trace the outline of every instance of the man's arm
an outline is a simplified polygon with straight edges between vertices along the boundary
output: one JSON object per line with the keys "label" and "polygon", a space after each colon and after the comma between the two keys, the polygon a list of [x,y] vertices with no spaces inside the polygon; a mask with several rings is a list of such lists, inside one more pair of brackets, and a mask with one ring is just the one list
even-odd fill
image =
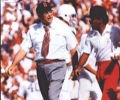
{"label": "man's arm", "polygon": [[79,61],[78,64],[77,68],[71,73],[70,78],[71,80],[74,76],[78,77],[80,74],[81,70],[83,66],[86,62],[89,56],[89,54],[85,53],[83,53],[82,56],[81,56]]}
{"label": "man's arm", "polygon": [[71,56],[72,58],[77,50],[78,45],[76,45],[74,49],[70,50],[70,51]]}
{"label": "man's arm", "polygon": [[96,75],[97,71],[92,68],[90,64],[88,64],[83,68],[87,69],[87,70],[95,75]]}
{"label": "man's arm", "polygon": [[17,99],[22,100],[27,100],[25,98],[16,94],[17,95]]}
{"label": "man's arm", "polygon": [[14,70],[17,64],[25,57],[26,53],[27,52],[22,49],[20,49],[16,55],[13,61],[11,66],[6,68],[5,73],[6,76],[8,76],[14,73]]}

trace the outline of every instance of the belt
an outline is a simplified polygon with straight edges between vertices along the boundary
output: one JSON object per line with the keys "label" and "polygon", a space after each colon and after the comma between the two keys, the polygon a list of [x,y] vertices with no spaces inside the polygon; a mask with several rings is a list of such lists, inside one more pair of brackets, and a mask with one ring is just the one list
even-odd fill
{"label": "belt", "polygon": [[66,61],[64,60],[54,59],[50,60],[52,59],[46,59],[42,60],[38,60],[35,62],[39,63],[44,64],[56,63],[54,62]]}
{"label": "belt", "polygon": [[112,63],[111,62],[115,64],[116,63],[117,64],[118,63],[117,60],[107,60],[105,61],[100,61],[96,62],[96,66],[97,64],[98,66],[102,64],[108,63]]}

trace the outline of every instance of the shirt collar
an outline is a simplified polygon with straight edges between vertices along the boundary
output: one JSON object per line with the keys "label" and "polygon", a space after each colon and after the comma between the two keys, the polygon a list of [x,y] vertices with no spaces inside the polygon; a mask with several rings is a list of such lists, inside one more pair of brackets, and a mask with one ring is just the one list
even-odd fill
{"label": "shirt collar", "polygon": [[106,24],[106,26],[103,32],[103,34],[108,33],[110,33],[111,27],[110,25]]}

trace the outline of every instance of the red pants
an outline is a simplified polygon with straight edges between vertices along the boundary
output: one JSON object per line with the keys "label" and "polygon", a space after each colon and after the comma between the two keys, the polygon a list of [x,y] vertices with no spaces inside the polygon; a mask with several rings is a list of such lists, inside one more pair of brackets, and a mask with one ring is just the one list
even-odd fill
{"label": "red pants", "polygon": [[102,100],[118,100],[116,99],[116,95],[115,91],[118,83],[119,75],[119,64],[118,66],[117,62],[113,61],[101,61],[103,62],[99,62],[98,65],[98,69],[97,76],[98,82],[100,86],[100,88],[102,89],[103,97],[102,95]]}

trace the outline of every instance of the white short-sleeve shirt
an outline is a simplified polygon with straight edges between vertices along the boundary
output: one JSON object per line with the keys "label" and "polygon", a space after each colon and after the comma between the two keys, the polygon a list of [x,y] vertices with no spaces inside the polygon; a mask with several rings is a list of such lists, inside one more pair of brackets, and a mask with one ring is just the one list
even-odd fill
{"label": "white short-sleeve shirt", "polygon": [[66,59],[65,56],[66,52],[67,52],[73,49],[77,45],[77,41],[75,36],[74,35],[71,31],[68,25],[63,22],[59,19],[54,17],[52,22],[50,26],[50,37],[49,52],[46,58],[44,58],[41,54],[42,43],[45,32],[44,28],[42,27],[45,26],[41,23],[37,24],[35,24],[32,26],[31,26],[29,31],[28,32],[26,37],[23,41],[21,45],[22,49],[26,51],[27,52],[28,52],[30,48],[34,48],[36,52],[35,60],[42,59]]}
{"label": "white short-sleeve shirt", "polygon": [[43,100],[43,98],[41,92],[39,88],[38,81],[37,80],[33,82],[27,81],[29,80],[24,80],[23,83],[22,81],[18,90],[18,93],[16,93],[20,96],[24,97],[26,93],[26,100]]}
{"label": "white short-sleeve shirt", "polygon": [[98,31],[93,30],[91,31],[90,32],[87,37],[85,43],[84,52],[90,54],[92,50],[92,48],[94,48],[96,53],[97,61],[102,61],[109,60],[111,59],[111,55],[114,51],[115,49],[120,48],[120,28],[119,28],[112,26],[111,26],[107,24],[103,33],[102,32],[102,36]]}

